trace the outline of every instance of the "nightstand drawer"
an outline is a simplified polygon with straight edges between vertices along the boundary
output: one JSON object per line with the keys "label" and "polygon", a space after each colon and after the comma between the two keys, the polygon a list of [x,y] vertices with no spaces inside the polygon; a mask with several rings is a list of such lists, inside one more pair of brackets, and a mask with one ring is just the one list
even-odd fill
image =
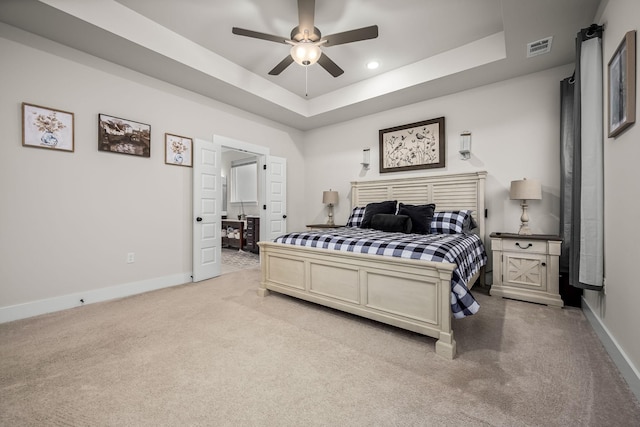
{"label": "nightstand drawer", "polygon": [[515,239],[511,240],[502,240],[502,251],[511,251],[533,253],[546,254],[548,249],[547,246],[547,241],[534,240],[524,239]]}

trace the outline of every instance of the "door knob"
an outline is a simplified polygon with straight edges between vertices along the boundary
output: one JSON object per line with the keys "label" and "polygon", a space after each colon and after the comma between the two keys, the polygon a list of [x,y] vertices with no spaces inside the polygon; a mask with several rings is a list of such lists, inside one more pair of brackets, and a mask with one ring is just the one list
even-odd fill
{"label": "door knob", "polygon": [[196,220],[197,222],[201,222],[202,220],[202,218],[201,217],[197,217]]}
{"label": "door knob", "polygon": [[283,215],[282,218],[285,219],[287,218],[287,215]]}

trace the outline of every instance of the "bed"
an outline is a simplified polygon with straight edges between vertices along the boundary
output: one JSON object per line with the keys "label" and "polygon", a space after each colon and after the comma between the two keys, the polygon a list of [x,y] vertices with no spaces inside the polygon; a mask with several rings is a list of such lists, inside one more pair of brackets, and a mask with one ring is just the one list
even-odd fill
{"label": "bed", "polygon": [[[456,354],[456,344],[452,328],[453,311],[452,280],[457,267],[455,263],[393,257],[263,241],[260,245],[261,277],[258,294],[263,297],[274,291],[436,338],[435,351],[439,355],[452,360]],[[475,231],[482,245],[485,236],[484,195],[486,171],[395,179],[351,182],[351,208],[366,206],[370,203],[392,200],[414,205],[436,203],[436,211],[470,210],[477,225]],[[473,276],[465,279],[466,287],[471,288],[478,277],[483,284],[484,268],[477,268]]]}

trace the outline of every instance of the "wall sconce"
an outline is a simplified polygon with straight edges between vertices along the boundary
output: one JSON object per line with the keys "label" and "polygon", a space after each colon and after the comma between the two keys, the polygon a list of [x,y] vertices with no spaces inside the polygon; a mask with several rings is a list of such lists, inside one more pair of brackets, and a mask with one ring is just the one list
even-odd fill
{"label": "wall sconce", "polygon": [[363,167],[363,168],[368,170],[369,169],[370,161],[370,150],[369,148],[365,148],[364,150],[363,148],[363,159],[361,164]]}
{"label": "wall sconce", "polygon": [[471,132],[467,131],[463,131],[460,135],[460,146],[459,151],[460,155],[460,159],[465,160],[470,159],[471,154]]}
{"label": "wall sconce", "polygon": [[328,205],[328,218],[327,225],[331,225],[331,226],[335,225],[333,215],[333,205],[338,204],[339,196],[337,191],[328,190],[330,191],[323,191],[323,204]]}
{"label": "wall sconce", "polygon": [[518,234],[523,235],[531,235],[532,233],[528,225],[529,219],[527,211],[527,200],[541,200],[541,184],[537,181],[524,179],[522,180],[512,181],[510,187],[510,199],[515,200],[521,200],[522,211],[521,220],[521,225]]}

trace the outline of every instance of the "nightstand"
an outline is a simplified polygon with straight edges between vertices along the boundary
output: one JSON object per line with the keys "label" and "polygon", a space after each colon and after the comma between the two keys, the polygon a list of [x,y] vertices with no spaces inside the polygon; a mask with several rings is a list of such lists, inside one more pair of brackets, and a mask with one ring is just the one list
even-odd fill
{"label": "nightstand", "polygon": [[558,236],[552,235],[522,235],[507,233],[492,233],[490,237],[493,254],[493,283],[489,295],[510,298],[562,308],[564,304],[559,293],[559,259],[562,239]]}
{"label": "nightstand", "polygon": [[340,225],[336,224],[335,225],[323,224],[307,224],[306,227],[310,230],[317,230],[328,229],[344,227],[344,225]]}

